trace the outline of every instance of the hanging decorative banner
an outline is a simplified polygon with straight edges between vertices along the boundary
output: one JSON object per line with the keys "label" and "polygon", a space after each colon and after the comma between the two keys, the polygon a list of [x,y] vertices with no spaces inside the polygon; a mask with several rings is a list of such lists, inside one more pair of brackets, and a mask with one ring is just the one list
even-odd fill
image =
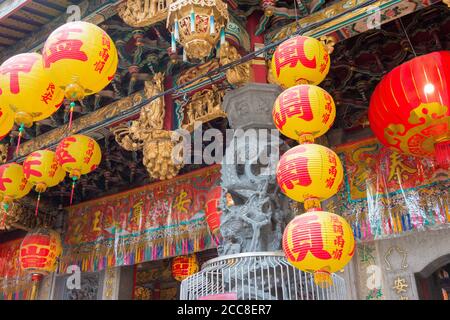
{"label": "hanging decorative banner", "polygon": [[0,243],[0,300],[26,300],[32,285],[30,277],[28,276],[21,270],[19,260],[20,246],[23,238],[19,238],[8,242]]}
{"label": "hanging decorative banner", "polygon": [[148,261],[189,254],[215,247],[205,220],[204,210],[208,192],[217,184],[220,177],[220,164],[179,176],[173,179],[159,182],[122,193],[68,207],[69,212],[66,231],[63,241],[64,247],[60,272],[65,272],[68,265],[77,264],[86,272],[101,270],[113,266],[131,265]]}
{"label": "hanging decorative banner", "polygon": [[450,180],[447,171],[439,168],[433,159],[419,158],[400,154],[386,148],[375,138],[370,138],[337,147],[337,152],[343,164],[345,173],[344,186],[338,196],[338,203],[335,208],[351,223],[356,239],[362,241],[367,241],[395,236],[407,231],[420,230],[425,230],[429,228],[444,227],[450,222],[449,199]]}

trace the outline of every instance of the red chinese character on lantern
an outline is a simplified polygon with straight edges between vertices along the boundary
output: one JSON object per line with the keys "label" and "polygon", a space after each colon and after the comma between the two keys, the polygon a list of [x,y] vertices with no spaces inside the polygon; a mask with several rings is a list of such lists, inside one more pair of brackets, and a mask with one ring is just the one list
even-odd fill
{"label": "red chinese character on lantern", "polygon": [[105,34],[107,33],[103,33],[102,36],[102,45],[108,49],[110,49],[111,45],[110,46],[110,41],[107,35]]}
{"label": "red chinese character on lantern", "polygon": [[56,150],[56,156],[57,154],[58,161],[61,166],[65,164],[66,163],[71,163],[76,162],[76,159],[70,155],[67,149],[70,145],[71,142],[75,142],[77,138],[73,137],[69,137],[64,139],[62,144]]}
{"label": "red chinese character on lantern", "polygon": [[55,85],[52,83],[50,83],[46,90],[46,94],[45,92],[41,97],[41,101],[42,101],[47,104],[49,104],[47,103],[53,99],[54,89],[55,91]]}
{"label": "red chinese character on lantern", "polygon": [[336,166],[333,166],[329,168],[329,174],[330,174],[334,177],[336,177],[337,173],[337,169]]}
{"label": "red chinese character on lantern", "polygon": [[324,115],[323,113],[322,119],[322,123],[325,124],[329,121],[330,117],[330,113],[325,113]]}
{"label": "red chinese character on lantern", "polygon": [[[36,165],[40,165],[42,162],[38,159],[34,159],[36,160],[26,161],[23,163],[23,171],[26,178],[29,179],[30,177],[31,176],[42,177],[42,173],[40,171],[32,169],[32,166]],[[37,158],[41,157],[41,154],[37,153],[33,153],[32,152],[31,157]]]}
{"label": "red chinese character on lantern", "polygon": [[320,69],[320,73],[323,73],[325,71],[328,64],[329,56],[328,54],[324,54],[323,58],[324,60],[325,61],[321,64]]}
{"label": "red chinese character on lantern", "polygon": [[302,261],[309,252],[316,258],[325,260],[331,258],[330,253],[323,248],[323,244],[321,224],[317,221],[319,217],[315,216],[308,216],[301,219],[294,219],[292,222],[292,235],[291,239],[295,239],[292,243],[292,249],[287,252],[291,261]]}
{"label": "red chinese character on lantern", "polygon": [[332,111],[332,103],[331,96],[329,94],[325,93],[324,92],[324,96],[326,101],[325,110],[329,112],[330,114]]}
{"label": "red chinese character on lantern", "polygon": [[342,235],[344,233],[342,224],[333,224],[333,232],[337,233]]}
{"label": "red chinese character on lantern", "polygon": [[6,189],[6,187],[4,183],[10,183],[13,181],[9,178],[4,178],[0,176],[0,189],[1,191],[5,191]]}
{"label": "red chinese character on lantern", "polygon": [[341,249],[336,249],[332,254],[334,259],[340,260],[342,256],[343,250]]}
{"label": "red chinese character on lantern", "polygon": [[101,73],[105,65],[105,61],[96,61],[98,62],[94,63],[95,69],[95,71],[99,71],[97,72]]}
{"label": "red chinese character on lantern", "polygon": [[335,178],[331,177],[327,179],[326,182],[326,186],[329,190],[330,189],[333,187],[335,180]]}
{"label": "red chinese character on lantern", "polygon": [[0,73],[3,75],[10,73],[10,93],[16,94],[20,92],[19,79],[19,72],[26,73],[30,72],[34,64],[40,57],[33,55],[26,55],[24,56],[20,55],[9,59],[0,69]]}
{"label": "red chinese character on lantern", "polygon": [[345,243],[345,239],[340,235],[339,236],[338,235],[334,241],[334,244],[339,247],[343,248]]}
{"label": "red chinese character on lantern", "polygon": [[299,62],[304,66],[308,68],[316,68],[316,57],[309,59],[307,58],[306,53],[304,49],[304,45],[307,38],[303,37],[296,37],[288,40],[278,47],[274,54],[276,72],[279,77],[281,68],[287,65],[291,67],[295,67]]}
{"label": "red chinese character on lantern", "polygon": [[311,121],[313,118],[313,114],[309,97],[309,87],[301,86],[295,89],[291,89],[284,92],[281,96],[279,102],[280,107],[280,111],[275,113],[275,122],[278,128],[282,129],[286,122],[287,118],[295,116],[306,121]]}
{"label": "red chinese character on lantern", "polygon": [[[286,189],[293,189],[295,185],[305,186],[303,187],[309,186],[312,182],[311,178],[308,171],[308,157],[297,156],[291,159],[282,162],[283,167],[283,171],[281,175],[278,175],[279,180],[279,184],[283,191],[286,191]],[[306,150],[300,146],[296,149],[300,152],[304,152]]]}
{"label": "red chinese character on lantern", "polygon": [[60,28],[57,33],[60,34],[57,41],[51,44],[48,49],[43,51],[44,68],[48,68],[53,63],[62,59],[69,59],[83,61],[87,61],[88,58],[85,52],[80,50],[83,44],[82,40],[76,39],[69,39],[70,33],[83,33],[83,30],[79,28],[70,28],[70,26]]}

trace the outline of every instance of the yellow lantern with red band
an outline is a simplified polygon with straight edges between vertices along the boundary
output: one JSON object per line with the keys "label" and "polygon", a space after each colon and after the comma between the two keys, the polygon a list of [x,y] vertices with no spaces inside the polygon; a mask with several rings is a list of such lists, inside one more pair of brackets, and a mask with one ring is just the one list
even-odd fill
{"label": "yellow lantern with red band", "polygon": [[32,186],[26,179],[22,165],[15,163],[8,163],[0,166],[0,196],[2,199],[5,211],[7,210],[13,201],[22,198],[30,192]]}
{"label": "yellow lantern with red band", "polygon": [[[309,141],[321,136],[327,132],[333,124],[336,114],[336,109],[333,99],[329,93],[318,86],[312,85],[298,85],[285,90],[279,95],[274,104],[272,113],[274,122],[279,131],[288,137],[301,142],[303,138]],[[306,136],[310,136],[309,140]]]}
{"label": "yellow lantern with red band", "polygon": [[284,88],[289,88],[296,85],[303,84],[312,84],[317,85],[323,81],[329,72],[330,66],[330,57],[324,45],[320,41],[310,37],[300,36],[296,36],[285,41],[277,47],[273,55],[271,63],[271,71],[277,83]]}
{"label": "yellow lantern with red band", "polygon": [[23,163],[23,168],[25,176],[29,183],[35,186],[35,190],[39,193],[35,213],[37,216],[41,193],[46,191],[47,188],[55,186],[64,180],[66,174],[58,162],[55,152],[48,150],[42,150],[31,153]]}
{"label": "yellow lantern with red band", "polygon": [[276,175],[278,184],[285,195],[294,200],[300,202],[304,202],[306,210],[313,208],[320,208],[320,202],[329,198],[337,193],[343,182],[343,168],[340,160],[336,153],[329,149],[323,146],[315,144],[302,144],[291,149],[284,153],[277,166]]}
{"label": "yellow lantern with red band", "polygon": [[[106,87],[114,77],[118,64],[118,57],[117,50],[112,40],[104,30],[94,24],[82,21],[75,21],[63,25],[52,32],[46,41],[43,48],[43,60],[44,68],[50,71],[54,79],[64,90],[66,98],[72,101],[70,106],[71,108],[70,118],[71,120],[75,100],[80,100],[86,96],[94,94],[100,91]],[[69,128],[72,125],[70,119]]]}
{"label": "yellow lantern with red band", "polygon": [[76,181],[80,178],[81,175],[87,174],[93,171],[97,168],[101,161],[102,156],[100,147],[96,141],[92,138],[87,136],[77,134],[79,135],[74,135],[64,138],[59,144],[56,150],[56,156],[59,164],[65,171],[69,173],[70,178],[73,180],[71,198],[70,203],[72,203],[73,197],[73,193]]}
{"label": "yellow lantern with red band", "polygon": [[57,232],[46,228],[39,228],[36,230],[28,233],[23,240],[20,247],[19,259],[20,265],[22,270],[32,275],[33,285],[32,299],[36,297],[37,282],[41,280],[43,276],[45,276],[55,271],[57,266],[57,260],[62,252],[62,248],[60,236]]}
{"label": "yellow lantern with red band", "polygon": [[321,211],[315,211],[302,214],[295,217],[286,227],[283,236],[282,244],[285,255],[289,262],[295,267],[303,271],[314,273],[315,283],[320,286],[325,287],[332,285],[331,273],[339,271],[350,261],[354,254],[355,250],[355,242],[351,226],[340,216],[329,212]]}
{"label": "yellow lantern with red band", "polygon": [[6,105],[2,105],[4,106],[0,106],[0,140],[2,140],[5,136],[9,134],[9,133],[12,129],[14,125],[14,114],[10,108]]}
{"label": "yellow lantern with red band", "polygon": [[64,97],[63,92],[57,85],[47,70],[44,69],[41,55],[37,53],[24,53],[12,57],[5,61],[0,67],[0,105],[7,106],[15,113],[15,122],[20,125],[19,132],[19,140],[17,144],[16,154],[20,144],[20,140],[24,127],[31,127],[34,122],[47,118],[57,111],[61,105]]}
{"label": "yellow lantern with red band", "polygon": [[199,268],[197,258],[195,254],[187,256],[180,256],[173,258],[172,263],[172,277],[178,281],[182,281],[192,275],[198,272]]}

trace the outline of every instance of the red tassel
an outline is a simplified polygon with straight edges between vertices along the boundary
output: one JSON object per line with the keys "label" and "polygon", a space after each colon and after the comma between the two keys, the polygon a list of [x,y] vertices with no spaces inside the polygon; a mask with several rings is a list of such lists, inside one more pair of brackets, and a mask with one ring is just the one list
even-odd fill
{"label": "red tassel", "polygon": [[21,124],[19,128],[19,132],[17,144],[15,152],[15,155],[18,156],[19,152],[20,145],[21,141],[22,133],[24,130],[24,124]]}
{"label": "red tassel", "polygon": [[444,169],[449,167],[450,165],[450,141],[445,141],[435,144],[435,155],[437,163]]}
{"label": "red tassel", "polygon": [[77,178],[75,177],[71,178],[73,179],[71,192],[70,201],[70,206],[72,205],[74,193],[75,186]]}
{"label": "red tassel", "polygon": [[39,192],[36,205],[35,211],[35,215],[37,218],[38,214],[39,205],[40,203],[41,193]]}
{"label": "red tassel", "polygon": [[70,131],[72,127],[73,113],[75,105],[75,103],[73,102],[70,103],[69,119],[69,129]]}

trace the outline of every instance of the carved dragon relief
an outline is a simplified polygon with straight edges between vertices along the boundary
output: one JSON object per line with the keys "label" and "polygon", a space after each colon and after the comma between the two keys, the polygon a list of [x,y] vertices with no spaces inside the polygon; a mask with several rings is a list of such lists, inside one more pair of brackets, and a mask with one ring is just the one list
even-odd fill
{"label": "carved dragon relief", "polygon": [[[164,98],[160,97],[152,101],[141,109],[140,115],[138,120],[132,121],[131,125],[123,124],[112,129],[117,143],[126,150],[131,151],[143,150],[143,163],[152,179],[166,180],[175,177],[183,166],[182,160],[172,158],[172,153],[177,141],[175,132],[162,129],[165,115],[165,107]],[[148,99],[163,92],[164,90],[163,86],[164,74],[158,73],[150,80],[145,82],[145,94]]]}
{"label": "carved dragon relief", "polygon": [[170,0],[128,0],[120,4],[117,9],[118,14],[123,20],[127,24],[133,27],[143,27],[151,25],[161,21],[165,20],[167,16],[169,5],[173,2]]}

